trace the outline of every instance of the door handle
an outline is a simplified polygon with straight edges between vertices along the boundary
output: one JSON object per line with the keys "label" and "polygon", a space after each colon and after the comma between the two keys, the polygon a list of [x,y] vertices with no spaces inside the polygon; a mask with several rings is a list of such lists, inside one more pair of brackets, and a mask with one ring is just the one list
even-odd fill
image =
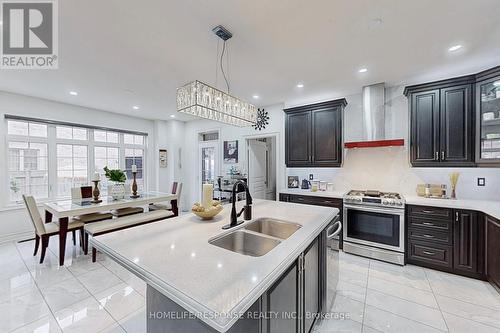
{"label": "door handle", "polygon": [[[339,221],[329,227],[326,232],[327,234],[327,239],[330,239],[338,235],[342,229],[342,225],[341,221]],[[338,228],[333,233],[332,231],[336,224],[337,226],[338,224]]]}

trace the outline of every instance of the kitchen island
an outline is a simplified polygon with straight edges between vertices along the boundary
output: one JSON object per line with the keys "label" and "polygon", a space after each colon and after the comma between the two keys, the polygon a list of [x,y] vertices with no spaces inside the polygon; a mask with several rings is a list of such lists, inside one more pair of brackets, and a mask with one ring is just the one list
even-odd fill
{"label": "kitchen island", "polygon": [[[331,224],[339,213],[339,209],[326,207],[311,207],[296,204],[261,200],[254,200],[252,220],[230,230],[222,230],[222,226],[229,222],[230,206],[225,206],[224,211],[212,221],[202,221],[191,213],[185,215],[96,237],[90,241],[92,245],[135,274],[147,283],[147,306],[148,332],[199,332],[225,332],[276,331],[273,327],[292,324],[297,327],[312,323],[301,315],[293,320],[267,320],[262,317],[248,318],[247,314],[269,312],[276,306],[275,313],[293,305],[283,301],[287,296],[295,302],[294,292],[304,294],[304,288],[316,288],[320,293],[325,287],[326,268],[321,263],[326,261],[325,248],[326,228],[332,229]],[[208,243],[215,239],[241,229],[259,218],[270,218],[297,224],[301,227],[268,252],[260,256],[245,255]],[[308,305],[307,299],[290,307],[301,314]],[[320,311],[322,301],[318,295],[307,295],[314,296],[312,303],[313,311]],[[275,298],[275,293],[284,288],[283,297]],[[317,260],[306,260],[308,254]],[[300,275],[318,278],[303,279]],[[292,290],[288,286],[298,287]]]}

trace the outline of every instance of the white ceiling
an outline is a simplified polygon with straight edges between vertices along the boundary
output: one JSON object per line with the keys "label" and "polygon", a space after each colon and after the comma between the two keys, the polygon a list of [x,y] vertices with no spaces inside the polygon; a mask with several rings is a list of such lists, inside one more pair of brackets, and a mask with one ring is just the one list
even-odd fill
{"label": "white ceiling", "polygon": [[[393,0],[184,0],[180,1],[164,0],[74,0],[59,2],[59,70],[0,71],[0,90],[35,96],[68,103],[153,119],[169,119],[176,109],[175,96],[177,87],[195,79],[214,84],[217,43],[218,39],[210,30],[219,23],[225,26],[235,35],[229,42],[231,92],[258,105],[268,105],[281,102],[290,105],[358,93],[363,85],[385,81],[388,85],[415,83],[465,74],[500,65],[500,0],[421,0],[415,1]],[[452,54],[446,49],[455,44],[462,44],[464,48]],[[357,73],[360,67],[369,68],[366,74]],[[79,96],[69,96],[69,90],[77,91]],[[302,90],[296,87],[297,82],[304,82]],[[254,94],[262,96],[258,101],[251,98]],[[219,88],[224,87],[219,73]],[[141,110],[133,110],[132,105],[139,105]],[[177,119],[190,119],[177,114]],[[375,23],[380,17],[382,24]]]}

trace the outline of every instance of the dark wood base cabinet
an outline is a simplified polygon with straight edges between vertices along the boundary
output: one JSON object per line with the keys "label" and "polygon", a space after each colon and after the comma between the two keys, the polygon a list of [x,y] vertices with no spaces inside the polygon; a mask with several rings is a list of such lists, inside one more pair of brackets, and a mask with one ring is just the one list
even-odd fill
{"label": "dark wood base cabinet", "polygon": [[500,221],[493,218],[489,216],[486,216],[486,277],[497,289],[500,293]]}
{"label": "dark wood base cabinet", "polygon": [[[337,198],[324,197],[303,195],[290,194],[284,193],[279,193],[279,201],[296,203],[312,205],[339,208],[340,221],[343,221],[343,199]],[[343,249],[343,233],[340,233],[339,238],[339,249]]]}
{"label": "dark wood base cabinet", "polygon": [[484,235],[484,216],[476,211],[407,205],[407,226],[406,230],[407,240],[407,263],[418,265],[475,278],[484,279],[484,269],[485,263],[484,246],[485,242]]}

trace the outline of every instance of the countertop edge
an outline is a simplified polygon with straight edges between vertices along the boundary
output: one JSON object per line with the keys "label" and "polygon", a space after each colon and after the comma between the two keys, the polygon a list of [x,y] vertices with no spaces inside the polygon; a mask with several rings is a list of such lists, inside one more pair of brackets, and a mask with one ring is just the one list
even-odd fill
{"label": "countertop edge", "polygon": [[301,195],[318,197],[333,198],[342,199],[345,194],[345,192],[341,191],[318,191],[314,192],[310,190],[297,188],[292,188],[290,189],[282,189],[277,192],[280,193],[284,194]]}
{"label": "countertop edge", "polygon": [[[133,263],[101,243],[95,238],[90,238],[90,244],[120,263],[123,267],[141,278],[164,295],[172,300],[185,309],[193,313],[212,313],[216,312],[162,281],[158,277],[143,270]],[[328,215],[314,232],[292,251],[289,256],[279,263],[275,269],[229,312],[233,314],[243,314],[260,297],[293,262],[335,217],[340,211],[336,208],[332,208],[332,213]],[[231,316],[231,319],[223,324],[205,317],[201,316],[200,320],[221,333],[227,332],[234,324],[238,320],[238,316]]]}
{"label": "countertop edge", "polygon": [[487,206],[494,205],[500,205],[500,202],[496,202],[492,200],[485,200],[463,199],[437,199],[413,196],[406,196],[405,199],[407,205],[426,206],[439,207],[453,209],[461,209],[477,211],[490,216],[496,219],[500,219],[500,208],[494,211]]}

